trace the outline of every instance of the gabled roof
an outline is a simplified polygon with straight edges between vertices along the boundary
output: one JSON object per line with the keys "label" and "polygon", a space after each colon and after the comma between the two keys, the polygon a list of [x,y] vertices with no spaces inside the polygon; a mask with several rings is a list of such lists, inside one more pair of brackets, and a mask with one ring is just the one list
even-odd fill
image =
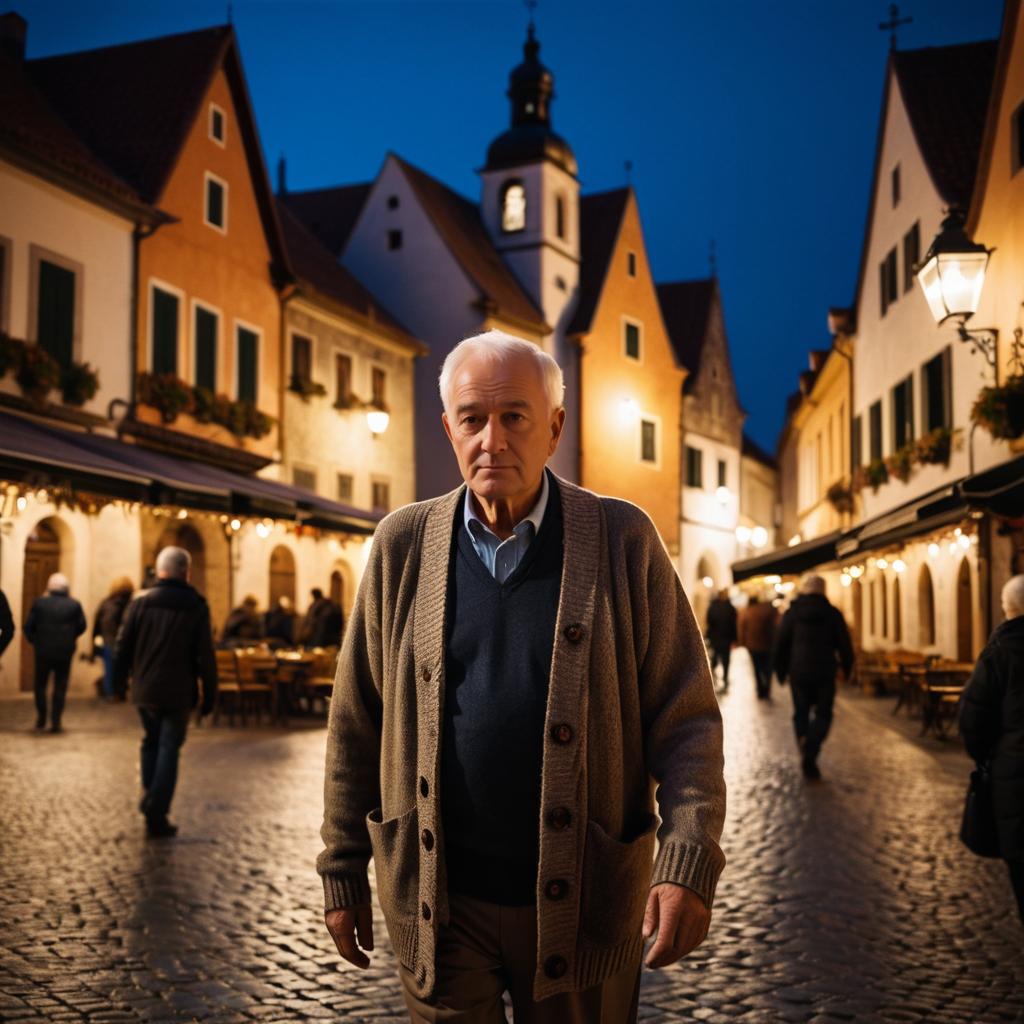
{"label": "gabled roof", "polygon": [[581,196],[579,208],[580,240],[580,271],[578,304],[567,332],[570,336],[585,334],[590,330],[604,285],[625,212],[632,190],[628,187]]}
{"label": "gabled roof", "polygon": [[761,463],[769,468],[777,470],[778,466],[776,458],[769,454],[744,431],[742,438],[742,446],[741,451],[743,456],[750,458]]}
{"label": "gabled roof", "polygon": [[543,315],[506,265],[494,247],[482,220],[478,206],[450,189],[426,173],[396,155],[392,154],[416,195],[423,209],[463,271],[479,290],[481,303],[487,311],[517,320],[539,331],[549,334],[552,328],[546,323]]}
{"label": "gabled roof", "polygon": [[136,190],[97,159],[58,115],[27,74],[23,61],[0,52],[0,145],[15,157],[28,162],[41,171],[55,172],[59,177],[69,179],[72,186],[76,183],[103,198],[141,210],[146,205]]}
{"label": "gabled roof", "polygon": [[357,184],[294,192],[290,191],[278,194],[278,200],[289,208],[332,254],[340,255],[350,236],[372,187],[372,183]]}
{"label": "gabled roof", "polygon": [[283,266],[283,252],[277,216],[233,27],[218,27],[30,61],[25,65],[34,82],[73,131],[97,157],[137,190],[148,203],[158,204],[189,132],[200,114],[201,103],[217,70],[223,66],[234,95],[237,120],[267,240],[277,267]]}
{"label": "gabled roof", "polygon": [[678,362],[689,371],[687,385],[696,378],[699,372],[702,354],[708,335],[709,321],[718,290],[717,278],[713,278],[657,284],[657,292],[663,319]]}
{"label": "gabled roof", "polygon": [[365,320],[373,322],[404,343],[423,351],[423,345],[411,335],[323,245],[302,223],[286,204],[278,199],[279,215],[290,267],[301,289],[307,289]]}

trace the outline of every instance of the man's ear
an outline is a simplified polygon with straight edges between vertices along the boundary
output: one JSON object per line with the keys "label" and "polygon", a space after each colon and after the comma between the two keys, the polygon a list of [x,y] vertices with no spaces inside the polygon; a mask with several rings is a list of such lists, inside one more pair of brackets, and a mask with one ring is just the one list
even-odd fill
{"label": "man's ear", "polygon": [[446,434],[450,442],[454,443],[451,426],[446,412],[443,412],[441,417],[443,426]]}
{"label": "man's ear", "polygon": [[549,445],[549,456],[553,454],[557,448],[564,426],[566,413],[564,408],[560,408],[553,415],[550,426],[551,434]]}

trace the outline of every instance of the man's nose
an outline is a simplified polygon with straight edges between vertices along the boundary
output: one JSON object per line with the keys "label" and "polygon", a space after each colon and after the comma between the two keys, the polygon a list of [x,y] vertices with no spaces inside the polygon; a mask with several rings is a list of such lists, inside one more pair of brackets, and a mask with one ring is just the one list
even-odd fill
{"label": "man's nose", "polygon": [[502,451],[506,448],[505,433],[498,417],[489,417],[483,429],[481,441],[483,450],[489,453]]}

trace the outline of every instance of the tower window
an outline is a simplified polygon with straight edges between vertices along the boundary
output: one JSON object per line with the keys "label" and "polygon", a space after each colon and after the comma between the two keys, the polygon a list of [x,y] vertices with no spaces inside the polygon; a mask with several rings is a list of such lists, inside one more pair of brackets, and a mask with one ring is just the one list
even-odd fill
{"label": "tower window", "polygon": [[225,142],[225,119],[223,110],[216,105],[211,103],[209,110],[210,115],[209,124],[209,134],[211,139],[221,144]]}
{"label": "tower window", "polygon": [[555,205],[556,223],[556,231],[557,237],[564,240],[566,237],[565,212],[565,198],[560,195],[556,197]]}
{"label": "tower window", "polygon": [[556,275],[554,279],[555,287],[559,290],[563,292],[567,292],[567,284],[564,278]]}
{"label": "tower window", "polygon": [[526,193],[523,184],[514,180],[506,185],[502,194],[501,211],[501,229],[507,233],[524,230],[526,222]]}
{"label": "tower window", "polygon": [[401,249],[403,244],[403,235],[401,230],[394,229],[396,230],[389,230],[387,234],[388,246],[389,251],[393,251]]}
{"label": "tower window", "polygon": [[206,172],[205,177],[205,224],[222,231],[226,231],[227,211],[227,187],[225,182]]}
{"label": "tower window", "polygon": [[629,276],[635,278],[637,274],[636,254],[630,250],[627,255],[627,271]]}
{"label": "tower window", "polygon": [[628,321],[624,321],[623,328],[623,333],[624,353],[626,357],[638,361],[641,359],[641,332],[640,325],[636,323]]}
{"label": "tower window", "polygon": [[901,199],[901,182],[900,165],[896,164],[892,171],[891,178],[891,184],[892,204],[893,208],[897,207]]}
{"label": "tower window", "polygon": [[400,202],[399,197],[396,195],[390,195],[387,200],[387,208],[393,210],[399,208]]}

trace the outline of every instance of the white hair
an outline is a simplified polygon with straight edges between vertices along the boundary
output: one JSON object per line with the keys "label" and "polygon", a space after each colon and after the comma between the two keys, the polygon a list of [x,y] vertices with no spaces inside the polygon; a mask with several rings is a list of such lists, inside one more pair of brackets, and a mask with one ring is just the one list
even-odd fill
{"label": "white hair", "polygon": [[191,555],[185,548],[169,546],[162,549],[159,553],[156,560],[156,571],[159,576],[181,579],[187,579],[191,564]]}
{"label": "white hair", "polygon": [[533,359],[538,369],[551,411],[562,408],[564,401],[564,381],[562,371],[555,359],[536,345],[524,339],[496,330],[492,330],[465,339],[455,346],[445,359],[439,378],[440,397],[446,411],[451,407],[453,380],[458,370],[467,359],[474,356],[481,356],[489,360],[498,361],[517,355],[524,355]]}
{"label": "white hair", "polygon": [[800,586],[800,594],[824,594],[826,587],[824,579],[820,575],[812,574],[808,574],[802,580]]}
{"label": "white hair", "polygon": [[1001,602],[1008,618],[1024,615],[1024,574],[1019,574],[1010,578],[1004,585],[1001,592]]}
{"label": "white hair", "polygon": [[59,571],[50,575],[47,582],[47,591],[51,593],[68,593],[70,587],[68,578]]}

